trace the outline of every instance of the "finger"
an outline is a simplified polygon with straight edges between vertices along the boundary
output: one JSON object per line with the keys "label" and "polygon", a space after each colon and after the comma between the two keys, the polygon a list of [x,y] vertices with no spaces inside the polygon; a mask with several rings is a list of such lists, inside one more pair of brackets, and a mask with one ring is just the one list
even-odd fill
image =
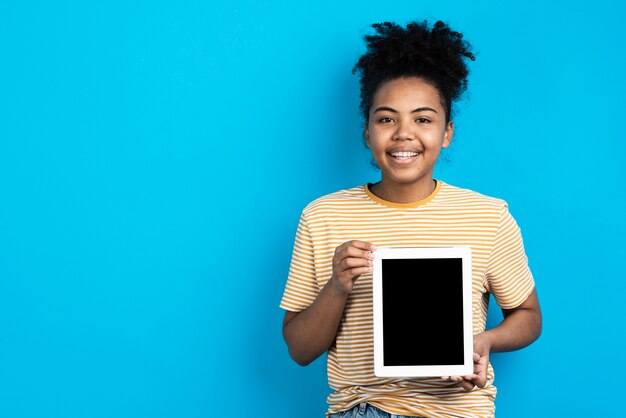
{"label": "finger", "polygon": [[370,273],[373,271],[373,267],[366,263],[354,263],[353,262],[354,266],[346,266],[343,262],[336,270],[339,277],[342,281],[355,280],[359,276],[363,274]]}
{"label": "finger", "polygon": [[347,258],[341,261],[340,263],[340,267],[342,270],[346,270],[357,267],[371,267],[374,263],[370,260],[365,259],[361,258],[357,258],[351,257],[352,258]]}
{"label": "finger", "polygon": [[448,376],[441,376],[441,379],[447,381],[451,378]]}
{"label": "finger", "polygon": [[475,365],[474,370],[474,374],[478,376],[473,380],[476,385],[480,388],[482,388],[486,385],[487,381],[487,373],[489,361],[488,360],[488,356],[484,356],[480,357],[479,361]]}
{"label": "finger", "polygon": [[354,247],[358,248],[362,250],[370,251],[374,251],[378,248],[375,245],[369,242],[357,240],[352,240],[345,243],[347,248],[348,247]]}
{"label": "finger", "polygon": [[481,388],[482,388],[486,385],[487,381],[487,365],[485,365],[483,369],[478,372],[478,376],[474,381],[477,386]]}
{"label": "finger", "polygon": [[359,258],[369,260],[374,260],[374,255],[372,251],[362,249],[354,247],[345,247],[338,256],[340,260],[348,258]]}
{"label": "finger", "polygon": [[484,388],[486,384],[487,381],[486,376],[479,375],[474,379],[472,381],[476,386],[480,388]]}
{"label": "finger", "polygon": [[460,385],[464,390],[469,391],[473,390],[475,386],[476,385],[472,382],[467,380],[463,380],[463,381],[459,383],[459,387]]}
{"label": "finger", "polygon": [[346,274],[354,281],[364,274],[370,273],[374,270],[373,269],[372,267],[357,267],[359,268],[354,268],[346,271]]}
{"label": "finger", "polygon": [[479,379],[481,378],[474,380],[474,383],[477,387],[482,389],[483,388],[486,386],[486,379]]}

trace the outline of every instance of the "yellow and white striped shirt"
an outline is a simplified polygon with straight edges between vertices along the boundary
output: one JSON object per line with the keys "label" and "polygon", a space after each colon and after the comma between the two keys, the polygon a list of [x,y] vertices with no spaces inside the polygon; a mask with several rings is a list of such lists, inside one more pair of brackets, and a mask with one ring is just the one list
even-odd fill
{"label": "yellow and white striped shirt", "polygon": [[[511,310],[523,303],[535,286],[524,249],[521,233],[504,200],[490,197],[437,180],[436,188],[430,196],[415,203],[401,204],[386,201],[374,195],[367,186],[361,186],[326,195],[312,202],[303,210],[297,231],[288,280],[280,307],[298,313],[311,305],[332,275],[332,260],[336,246],[353,239],[370,242],[380,247],[470,246],[472,250],[473,309],[473,334],[485,331],[489,294],[493,293],[500,307]],[[329,350],[327,367],[329,386],[336,391],[328,396],[329,414],[346,410],[362,402],[367,402],[393,414],[432,417],[487,417],[494,416],[496,389],[493,385],[494,374],[490,363],[486,387],[468,392],[438,378],[379,378],[374,375],[373,348],[372,275],[360,276],[348,298],[335,341]]]}

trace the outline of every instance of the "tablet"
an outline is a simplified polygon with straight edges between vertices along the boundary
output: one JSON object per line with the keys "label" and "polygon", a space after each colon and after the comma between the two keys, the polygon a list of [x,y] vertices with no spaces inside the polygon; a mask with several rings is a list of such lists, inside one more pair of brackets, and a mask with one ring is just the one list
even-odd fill
{"label": "tablet", "polygon": [[413,377],[467,375],[474,372],[472,357],[473,349],[471,267],[471,247],[423,247],[419,248],[379,248],[374,254],[373,288],[374,324],[374,351],[375,375],[381,377]]}

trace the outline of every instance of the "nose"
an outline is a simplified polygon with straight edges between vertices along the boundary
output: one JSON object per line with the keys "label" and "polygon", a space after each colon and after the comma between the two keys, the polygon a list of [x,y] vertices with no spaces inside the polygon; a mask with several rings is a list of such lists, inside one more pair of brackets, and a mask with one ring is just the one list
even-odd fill
{"label": "nose", "polygon": [[411,124],[405,121],[401,120],[396,124],[396,129],[391,139],[398,140],[411,140],[415,138],[411,129]]}

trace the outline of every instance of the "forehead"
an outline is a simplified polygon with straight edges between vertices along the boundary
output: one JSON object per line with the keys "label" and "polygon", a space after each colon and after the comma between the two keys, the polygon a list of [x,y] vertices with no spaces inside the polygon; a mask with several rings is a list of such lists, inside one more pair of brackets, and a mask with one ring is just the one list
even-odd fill
{"label": "forehead", "polygon": [[423,106],[434,107],[436,110],[443,109],[439,92],[432,84],[420,78],[414,77],[406,77],[390,80],[385,82],[380,85],[373,98],[372,105],[373,110],[380,106],[388,106],[402,110],[411,110]]}

